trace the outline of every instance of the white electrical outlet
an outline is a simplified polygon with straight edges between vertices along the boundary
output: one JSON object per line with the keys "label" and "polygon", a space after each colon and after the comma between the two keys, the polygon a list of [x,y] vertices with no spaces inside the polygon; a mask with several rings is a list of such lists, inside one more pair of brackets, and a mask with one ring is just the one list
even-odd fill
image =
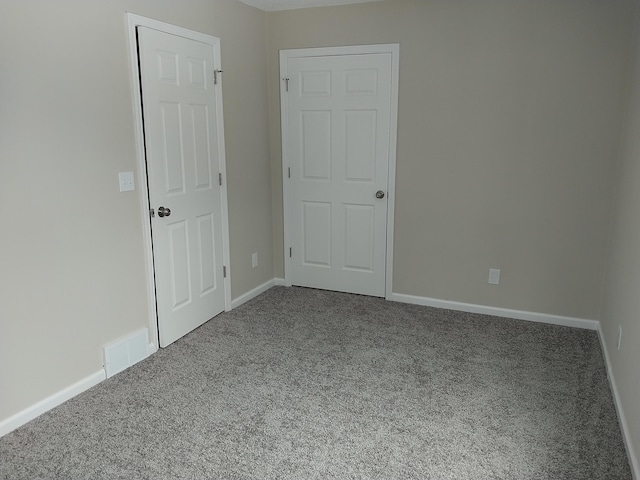
{"label": "white electrical outlet", "polygon": [[500,281],[500,276],[501,270],[499,269],[491,269],[490,268],[489,273],[488,283],[494,285],[499,285]]}
{"label": "white electrical outlet", "polygon": [[622,329],[621,325],[619,325],[618,334],[617,346],[617,350],[620,350],[621,346],[622,333]]}
{"label": "white electrical outlet", "polygon": [[256,252],[252,254],[252,268],[256,268],[258,265],[258,253]]}

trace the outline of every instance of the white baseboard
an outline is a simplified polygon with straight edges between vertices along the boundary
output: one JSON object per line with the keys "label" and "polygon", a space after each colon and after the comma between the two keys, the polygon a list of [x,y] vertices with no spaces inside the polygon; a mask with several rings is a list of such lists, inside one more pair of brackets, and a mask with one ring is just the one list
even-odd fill
{"label": "white baseboard", "polygon": [[253,289],[238,297],[231,302],[231,307],[232,309],[236,308],[259,295],[265,292],[274,286],[279,285],[284,285],[284,280],[282,279],[274,278]]}
{"label": "white baseboard", "polygon": [[632,472],[632,476],[634,480],[640,480],[640,464],[632,448],[631,447],[632,443],[629,426],[620,400],[616,383],[613,371],[611,367],[611,363],[609,354],[605,339],[602,332],[601,328],[598,328],[598,334],[603,352],[604,359],[606,367],[611,390],[614,398],[614,403],[616,408],[626,450]]}
{"label": "white baseboard", "polygon": [[285,280],[286,279],[277,277],[275,278],[274,279],[274,285],[277,286],[284,286],[285,284]]}
{"label": "white baseboard", "polygon": [[106,374],[104,368],[38,402],[22,411],[4,420],[0,421],[0,437],[1,437],[32,420],[42,414],[96,385],[106,379]]}
{"label": "white baseboard", "polygon": [[479,305],[410,295],[393,293],[387,300],[433,307],[495,316],[528,321],[593,330],[597,330],[599,325],[599,321],[571,317],[567,317],[547,314]]}

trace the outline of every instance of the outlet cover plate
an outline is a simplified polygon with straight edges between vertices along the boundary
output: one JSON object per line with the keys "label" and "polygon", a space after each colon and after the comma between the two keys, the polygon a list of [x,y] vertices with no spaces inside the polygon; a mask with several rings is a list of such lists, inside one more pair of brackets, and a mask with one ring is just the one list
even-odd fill
{"label": "outlet cover plate", "polygon": [[500,281],[500,276],[501,270],[499,269],[490,269],[489,272],[489,276],[488,283],[494,285],[499,285]]}

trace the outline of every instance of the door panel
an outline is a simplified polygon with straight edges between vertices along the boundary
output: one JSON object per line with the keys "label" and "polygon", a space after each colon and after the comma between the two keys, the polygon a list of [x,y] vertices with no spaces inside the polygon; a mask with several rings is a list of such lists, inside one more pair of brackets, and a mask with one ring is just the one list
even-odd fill
{"label": "door panel", "polygon": [[374,54],[297,57],[288,58],[286,67],[290,90],[286,95],[286,142],[284,146],[290,167],[290,200],[291,284],[379,296],[385,296],[387,213],[387,197],[375,198],[378,190],[387,191],[390,148],[391,102],[391,53]]}
{"label": "door panel", "polygon": [[211,152],[209,147],[211,143],[207,119],[209,118],[209,110],[207,105],[190,105],[191,114],[190,119],[193,132],[193,142],[195,170],[195,190],[211,189],[213,175],[211,165]]}
{"label": "door panel", "polygon": [[[180,104],[176,103],[163,102],[159,102],[160,113],[161,117],[161,133],[162,137],[160,140],[158,160],[163,164],[157,168],[163,168],[165,173],[164,185],[165,195],[178,194],[185,194],[184,175],[184,160],[181,142],[181,136],[184,129],[183,128],[180,112]],[[152,109],[148,105],[147,110]]]}
{"label": "door panel", "polygon": [[[160,344],[166,346],[224,310],[225,298],[222,264],[222,193],[217,178],[220,162],[217,133],[216,100],[213,82],[214,48],[209,44],[143,27],[138,27],[138,34],[146,151],[150,206],[158,212],[152,220],[152,236]],[[170,209],[170,215],[161,217],[158,209],[162,206]]]}
{"label": "door panel", "polygon": [[171,307],[174,311],[183,306],[191,302],[190,271],[190,267],[188,247],[189,243],[188,226],[186,221],[178,221],[167,225],[167,233],[169,237],[169,253],[171,268],[171,283],[173,295],[173,303]]}
{"label": "door panel", "polygon": [[301,147],[300,156],[302,163],[302,175],[304,179],[327,180],[331,179],[331,111],[300,111],[301,123]]}
{"label": "door panel", "polygon": [[198,264],[200,272],[199,293],[201,296],[209,293],[216,288],[216,264],[214,256],[215,249],[215,228],[213,220],[213,215],[208,214],[197,217],[198,235],[198,254],[199,252]]}
{"label": "door panel", "polygon": [[346,173],[345,177],[347,181],[362,181],[371,183],[375,181],[376,155],[376,138],[377,112],[374,110],[366,110],[364,111],[349,111],[345,112],[345,124],[346,154],[345,158],[346,168]]}
{"label": "door panel", "polygon": [[331,267],[331,227],[332,223],[331,218],[331,204],[319,202],[303,202],[303,248],[302,255],[304,265]]}
{"label": "door panel", "polygon": [[373,272],[374,266],[375,243],[374,239],[375,229],[375,212],[372,206],[352,205],[344,205],[345,217],[345,225],[344,229],[345,235],[344,243],[345,247],[345,268],[359,270],[369,272]]}

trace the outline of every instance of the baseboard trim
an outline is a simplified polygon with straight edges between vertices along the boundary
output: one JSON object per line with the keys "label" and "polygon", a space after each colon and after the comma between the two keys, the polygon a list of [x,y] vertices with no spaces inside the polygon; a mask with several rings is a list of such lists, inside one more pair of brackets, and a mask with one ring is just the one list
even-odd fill
{"label": "baseboard trim", "polygon": [[599,325],[599,321],[546,314],[526,311],[517,310],[451,301],[396,293],[392,293],[387,300],[433,307],[495,316],[514,319],[571,327],[593,330],[597,330]]}
{"label": "baseboard trim", "polygon": [[[236,308],[268,290],[274,286],[284,284],[284,280],[276,278],[273,278],[259,286],[232,300],[231,305],[232,309]],[[282,281],[282,283],[278,282]]]}
{"label": "baseboard trim", "polygon": [[599,324],[598,335],[602,349],[609,382],[619,420],[626,451],[630,464],[632,476],[634,480],[640,480],[640,464],[631,446],[631,440],[630,429],[620,400],[616,382],[612,368],[609,354],[605,339]]}
{"label": "baseboard trim", "polygon": [[0,422],[0,437],[5,435],[48,411],[105,380],[106,374],[104,368],[59,391],[10,417]]}

